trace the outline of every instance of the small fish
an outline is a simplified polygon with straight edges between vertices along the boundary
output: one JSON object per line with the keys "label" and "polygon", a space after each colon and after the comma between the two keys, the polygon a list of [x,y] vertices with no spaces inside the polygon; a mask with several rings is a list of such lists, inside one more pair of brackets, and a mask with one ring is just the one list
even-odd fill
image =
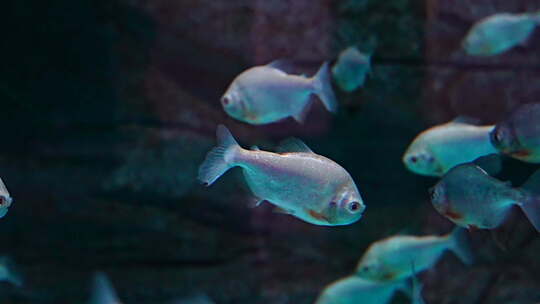
{"label": "small fish", "polygon": [[349,276],[333,283],[326,287],[316,301],[315,304],[356,304],[360,303],[365,304],[385,304],[389,302],[396,291],[405,288],[405,281],[384,283],[367,280],[363,278],[355,276]]}
{"label": "small fish", "polygon": [[331,86],[328,64],[324,63],[314,77],[308,78],[301,76],[288,74],[277,68],[280,63],[274,62],[267,65],[253,67],[243,72],[235,78],[221,99],[221,103],[225,111],[233,118],[251,124],[256,125],[272,123],[290,117],[301,123],[305,120],[311,102],[310,98],[312,94],[316,94],[321,100],[328,111],[337,112],[337,102]]}
{"label": "small fish", "polygon": [[503,222],[513,205],[519,206],[538,231],[540,231],[540,170],[534,173],[521,188],[513,188],[509,182],[503,182],[490,176],[487,172],[475,163],[466,163],[455,167],[446,174],[430,191],[431,202],[438,212],[459,226],[471,229],[492,229],[498,227]]}
{"label": "small fish", "polygon": [[498,152],[491,144],[489,133],[495,126],[477,126],[469,123],[467,118],[459,117],[450,122],[427,129],[418,135],[409,146],[403,156],[402,161],[409,170],[417,174],[428,176],[441,176],[453,167],[459,164],[472,161],[479,157]]}
{"label": "small fish", "polygon": [[[466,238],[465,232],[462,228],[456,227],[452,233],[445,236],[410,236],[400,235],[387,238],[374,243],[369,247],[357,266],[356,275],[365,279],[381,282],[387,282],[406,279],[411,277],[417,273],[432,267],[446,250],[451,250],[467,265],[471,264],[473,259]],[[411,263],[414,263],[415,269],[411,269]]]}
{"label": "small fish", "polygon": [[111,283],[106,275],[101,272],[95,274],[93,282],[93,290],[91,299],[90,304],[122,304],[118,297]]}
{"label": "small fish", "polygon": [[257,206],[264,200],[279,207],[280,212],[287,213],[312,224],[330,226],[351,224],[359,220],[365,208],[363,201],[353,180],[346,170],[331,160],[316,154],[298,139],[291,139],[281,144],[278,150],[282,153],[276,153],[257,150],[247,150],[240,147],[226,127],[220,125],[217,129],[218,146],[209,152],[205,160],[199,169],[199,180],[205,184],[210,185],[230,168],[241,167],[248,185],[258,201]]}
{"label": "small fish", "polygon": [[332,69],[332,71],[334,78],[341,89],[347,92],[352,92],[363,85],[368,74],[371,70],[371,55],[362,54],[355,46],[351,46],[341,52],[337,60]]}
{"label": "small fish", "polygon": [[490,134],[492,144],[502,153],[509,156],[526,162],[535,163],[540,163],[540,104],[537,103],[523,104],[506,119],[498,123],[494,129]]}
{"label": "small fish", "polygon": [[540,20],[540,12],[534,13],[513,14],[507,13],[496,14],[480,20],[472,27],[462,42],[462,46],[467,54],[475,56],[489,56],[501,54],[514,47],[525,42],[532,33]]}
{"label": "small fish", "polygon": [[13,199],[10,195],[6,187],[1,178],[0,179],[0,218],[4,217],[7,213],[8,209],[11,205],[13,201]]}

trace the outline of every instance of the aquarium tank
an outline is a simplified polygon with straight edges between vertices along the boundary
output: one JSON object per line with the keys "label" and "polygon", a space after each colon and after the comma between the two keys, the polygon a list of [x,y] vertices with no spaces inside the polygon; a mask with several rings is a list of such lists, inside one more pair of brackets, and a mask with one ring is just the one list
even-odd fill
{"label": "aquarium tank", "polygon": [[13,304],[437,304],[540,304],[540,130],[540,2],[535,0],[96,0],[9,0],[2,2],[2,56],[0,80],[0,232],[0,303]]}

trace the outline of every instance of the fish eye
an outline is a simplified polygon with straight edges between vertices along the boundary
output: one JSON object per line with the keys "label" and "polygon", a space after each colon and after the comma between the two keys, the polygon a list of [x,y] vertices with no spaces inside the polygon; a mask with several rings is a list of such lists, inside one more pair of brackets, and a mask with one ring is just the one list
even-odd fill
{"label": "fish eye", "polygon": [[356,212],[361,209],[359,208],[361,207],[359,202],[354,201],[350,203],[348,207],[350,211],[355,212]]}
{"label": "fish eye", "polygon": [[412,163],[416,163],[418,160],[418,158],[416,156],[412,156],[411,158],[410,156],[410,160]]}
{"label": "fish eye", "polygon": [[337,202],[333,201],[332,200],[329,204],[330,207],[336,207],[337,206]]}

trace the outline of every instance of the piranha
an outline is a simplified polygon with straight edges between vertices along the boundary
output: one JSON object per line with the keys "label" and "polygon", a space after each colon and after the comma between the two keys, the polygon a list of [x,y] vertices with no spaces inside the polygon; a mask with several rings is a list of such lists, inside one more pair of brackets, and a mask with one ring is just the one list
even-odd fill
{"label": "piranha", "polygon": [[337,102],[331,84],[328,64],[324,63],[314,77],[310,78],[298,75],[290,75],[279,69],[279,60],[266,65],[253,67],[243,72],[235,78],[221,99],[221,103],[227,114],[236,119],[254,125],[273,123],[291,116],[299,123],[303,123],[310,108],[312,94],[316,94],[329,112],[337,112]]}
{"label": "piranha", "polygon": [[495,127],[491,125],[485,126],[478,126],[470,123],[470,119],[462,117],[458,117],[447,123],[435,126],[424,131],[417,136],[409,146],[403,156],[402,161],[409,170],[417,174],[428,176],[441,176],[453,167],[459,164],[472,161],[482,156],[498,152],[491,144],[489,133]]}
{"label": "piranha", "polygon": [[355,46],[351,46],[341,52],[337,60],[332,69],[332,73],[336,82],[343,91],[352,92],[363,85],[368,74],[371,70],[371,56],[360,52]]}
{"label": "piranha", "polygon": [[327,286],[323,291],[314,304],[356,304],[360,303],[365,304],[385,304],[389,302],[396,291],[406,288],[406,283],[403,281],[383,283],[369,280],[353,275],[339,280]]}
{"label": "piranha", "polygon": [[510,182],[504,182],[492,177],[475,162],[458,165],[448,172],[430,191],[430,198],[433,205],[438,212],[459,226],[471,229],[492,229],[498,227],[504,221],[512,206],[516,205],[520,207],[536,229],[540,232],[540,170],[534,173],[521,188],[513,188]]}
{"label": "piranha", "polygon": [[540,163],[540,104],[536,103],[530,103],[522,105],[508,117],[504,120],[498,123],[494,129],[490,134],[491,142],[500,152],[513,158],[532,163]]}
{"label": "piranha", "polygon": [[[463,263],[468,265],[472,263],[473,259],[464,229],[457,227],[450,234],[443,236],[414,236],[400,235],[387,238],[376,242],[371,245],[361,259],[356,270],[356,275],[365,279],[380,282],[386,282],[397,281],[412,277],[417,273],[432,267],[446,250],[450,250],[460,258]],[[414,270],[410,265],[414,264]]]}
{"label": "piranha", "polygon": [[292,215],[309,223],[317,225],[331,226],[352,224],[360,219],[365,208],[362,198],[353,180],[347,171],[332,160],[314,153],[301,141],[297,139],[288,139],[278,147],[278,153],[262,151],[257,149],[247,150],[240,147],[226,127],[220,125],[217,129],[218,146],[210,151],[199,169],[198,179],[206,185],[210,185],[230,168],[241,167],[248,185],[259,204],[263,201],[267,201],[278,207],[280,212]]}
{"label": "piranha", "polygon": [[101,272],[95,274],[93,281],[93,290],[91,299],[90,304],[120,304],[122,303],[119,299],[111,283],[106,275]]}
{"label": "piranha", "polygon": [[0,179],[0,218],[4,217],[7,213],[8,209],[11,205],[13,201],[13,199],[10,195],[6,187],[1,178]]}
{"label": "piranha", "polygon": [[540,21],[540,12],[526,13],[518,14],[502,13],[493,15],[482,19],[475,24],[469,31],[462,43],[463,48],[467,54],[475,56],[489,56],[501,54],[516,46],[524,43],[532,33]]}

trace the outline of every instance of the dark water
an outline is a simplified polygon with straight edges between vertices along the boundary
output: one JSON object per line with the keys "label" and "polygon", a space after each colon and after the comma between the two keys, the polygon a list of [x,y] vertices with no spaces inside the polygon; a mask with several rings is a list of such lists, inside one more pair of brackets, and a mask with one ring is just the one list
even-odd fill
{"label": "dark water", "polygon": [[[23,287],[0,283],[0,303],[84,303],[90,298],[91,278],[96,269],[107,273],[124,303],[167,303],[188,295],[204,292],[217,303],[313,303],[325,285],[350,274],[369,243],[397,233],[442,234],[451,230],[453,225],[432,208],[426,191],[438,180],[409,173],[401,162],[401,154],[419,131],[462,114],[477,117],[485,124],[496,122],[521,103],[537,101],[540,94],[540,42],[538,30],[525,44],[501,56],[484,59],[467,58],[458,47],[462,37],[476,20],[499,11],[520,12],[540,9],[538,1],[350,0],[346,1],[314,0],[165,0],[51,1],[9,0],[1,5],[2,47],[0,82],[1,126],[0,174],[15,200],[7,216],[0,220],[0,254],[12,257],[24,277]],[[245,147],[254,144],[270,149],[280,140],[293,135],[303,139],[313,150],[345,166],[356,182],[367,205],[364,219],[350,226],[329,228],[311,225],[273,211],[269,203],[254,209],[246,208],[249,192],[237,169],[228,173],[210,188],[201,187],[195,180],[197,168],[214,142],[214,131],[218,123],[226,124]],[[352,44],[375,50],[372,73],[363,88],[349,95],[337,90],[341,110],[333,117],[317,103],[303,126],[291,120],[255,127],[236,121],[224,114],[218,100],[232,79],[244,69],[279,58],[291,58],[310,73],[324,60],[334,60],[340,50]],[[478,262],[467,268],[449,253],[434,268],[421,274],[426,303],[531,303],[540,302],[540,238],[521,212],[516,209],[500,229],[470,233]],[[518,185],[537,167],[506,159],[503,176]],[[409,303],[406,297],[398,294],[392,303]]]}

